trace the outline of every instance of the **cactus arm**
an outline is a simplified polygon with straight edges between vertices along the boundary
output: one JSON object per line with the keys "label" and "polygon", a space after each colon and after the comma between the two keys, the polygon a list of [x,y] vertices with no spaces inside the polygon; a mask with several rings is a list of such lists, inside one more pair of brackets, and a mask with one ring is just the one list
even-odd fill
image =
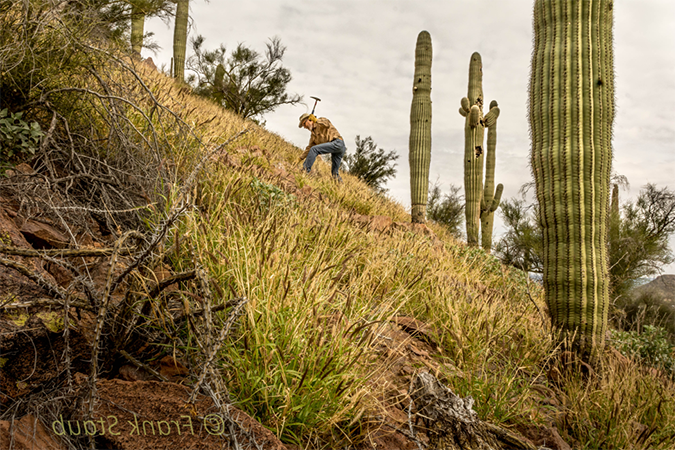
{"label": "cactus arm", "polygon": [[489,210],[491,212],[495,212],[498,207],[500,203],[501,197],[503,193],[503,184],[499,183],[497,186],[494,197],[492,203],[492,204]]}
{"label": "cactus arm", "polygon": [[573,349],[592,360],[604,349],[609,302],[606,238],[611,160],[611,131],[614,114],[612,35],[613,0],[592,0],[585,2],[571,2],[567,0],[535,0],[534,11],[535,37],[531,68],[529,116],[532,139],[531,163],[542,222],[545,296],[553,324],[561,340],[569,338]]}
{"label": "cactus arm", "polygon": [[492,244],[492,234],[494,223],[494,213],[498,207],[500,202],[503,189],[503,185],[499,184],[495,190],[496,145],[497,141],[497,119],[500,113],[497,102],[493,100],[490,104],[490,110],[484,117],[483,122],[488,129],[487,138],[487,150],[485,156],[485,179],[483,195],[484,199],[484,203],[481,209],[481,245],[486,252],[490,252]]}
{"label": "cactus arm", "polygon": [[430,35],[427,31],[423,31],[418,34],[415,53],[415,67],[413,87],[413,97],[410,116],[411,130],[409,142],[409,155],[411,194],[411,221],[415,223],[424,223],[426,219],[426,208],[428,197],[429,174],[431,154],[431,100],[430,95],[431,87],[432,44]]}

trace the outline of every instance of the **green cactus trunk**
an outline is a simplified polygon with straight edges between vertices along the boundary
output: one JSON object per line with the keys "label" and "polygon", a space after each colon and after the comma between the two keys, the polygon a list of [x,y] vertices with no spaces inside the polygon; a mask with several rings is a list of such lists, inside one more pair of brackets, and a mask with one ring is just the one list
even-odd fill
{"label": "green cactus trunk", "polygon": [[485,156],[485,183],[481,205],[480,219],[481,223],[481,244],[484,250],[488,253],[491,251],[494,220],[494,213],[499,206],[501,197],[503,190],[503,185],[499,184],[495,187],[496,146],[497,140],[497,120],[500,111],[497,102],[493,100],[490,105],[490,110],[484,119],[485,125],[488,129],[487,144],[487,148]]}
{"label": "green cactus trunk", "polygon": [[426,210],[428,195],[429,174],[431,153],[431,100],[430,95],[431,87],[432,44],[430,35],[427,31],[423,31],[418,34],[415,55],[415,67],[413,87],[413,97],[410,116],[411,129],[409,143],[409,157],[411,192],[411,222],[416,223],[424,223],[426,219]]}
{"label": "green cactus trunk", "polygon": [[176,80],[184,81],[184,73],[186,53],[188,24],[189,8],[189,0],[177,0],[177,4],[175,16],[173,47],[173,75]]}
{"label": "green cactus trunk", "polygon": [[[496,122],[499,115],[499,109],[496,101],[491,102],[489,113],[483,116],[483,108],[484,100],[482,86],[482,59],[480,54],[476,52],[471,55],[469,70],[468,96],[462,99],[459,111],[462,116],[466,118],[465,125],[464,182],[465,194],[465,211],[467,242],[470,246],[477,246],[479,242],[479,235],[482,227],[482,244],[488,253],[491,249],[494,212],[499,204],[504,185],[499,184],[495,192],[494,179],[494,173],[496,161]],[[486,126],[488,130],[488,148],[487,155],[484,149],[484,136]],[[487,156],[486,180],[483,185],[483,166]]]}
{"label": "green cactus trunk", "polygon": [[535,181],[543,231],[544,277],[545,296],[552,322],[561,339],[571,344],[574,350],[593,360],[604,347],[609,303],[607,255],[607,234],[610,176],[612,154],[611,137],[614,114],[614,84],[612,38],[613,0],[536,0],[534,8],[534,49],[531,69],[529,114],[532,143],[531,165]]}
{"label": "green cactus trunk", "polygon": [[[483,190],[482,182],[484,157],[483,144],[484,139],[483,110],[482,70],[482,59],[480,53],[474,53],[471,57],[469,73],[468,104],[469,109],[466,114],[465,131],[464,185],[465,189],[465,211],[467,242],[470,246],[478,246],[480,224],[480,206]],[[468,103],[463,101],[462,106]]]}
{"label": "green cactus trunk", "polygon": [[141,52],[143,45],[145,13],[142,9],[135,5],[132,6],[131,21],[131,35],[130,40],[132,52],[137,56],[140,57]]}

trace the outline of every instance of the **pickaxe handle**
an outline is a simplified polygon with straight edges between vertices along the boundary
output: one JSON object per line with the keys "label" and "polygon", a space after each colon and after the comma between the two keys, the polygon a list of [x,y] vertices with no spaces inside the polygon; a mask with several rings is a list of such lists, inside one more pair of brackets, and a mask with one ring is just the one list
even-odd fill
{"label": "pickaxe handle", "polygon": [[312,114],[313,115],[318,101],[322,100],[321,99],[313,96],[309,97],[316,100],[315,101],[312,111],[311,115]]}

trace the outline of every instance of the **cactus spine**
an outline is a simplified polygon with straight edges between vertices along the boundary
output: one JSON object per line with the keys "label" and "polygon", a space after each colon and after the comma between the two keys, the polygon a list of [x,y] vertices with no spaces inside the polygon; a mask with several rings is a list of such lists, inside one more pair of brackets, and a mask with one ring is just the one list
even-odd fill
{"label": "cactus spine", "polygon": [[[482,61],[481,55],[476,52],[472,54],[469,69],[468,96],[461,99],[460,114],[466,118],[465,125],[465,150],[464,163],[465,209],[467,241],[470,246],[478,246],[479,231],[482,224],[482,247],[489,252],[492,244],[492,233],[494,212],[499,205],[504,185],[499,184],[495,192],[494,179],[494,173],[496,161],[496,122],[500,111],[496,101],[491,101],[489,113],[483,116]],[[488,151],[484,153],[484,129],[488,127]],[[485,185],[483,187],[483,163],[487,156],[487,161]]]}
{"label": "cactus spine", "polygon": [[416,223],[424,223],[426,219],[426,208],[428,197],[428,190],[431,149],[431,100],[430,96],[431,88],[432,43],[430,34],[425,30],[418,34],[415,53],[415,67],[413,87],[413,97],[410,116],[411,129],[409,143],[409,157],[411,192],[411,222]]}
{"label": "cactus spine", "polygon": [[612,0],[536,0],[534,7],[534,49],[531,70],[529,116],[532,141],[531,165],[535,181],[543,231],[544,277],[545,297],[554,327],[560,332],[559,337],[567,340],[583,356],[594,359],[605,344],[609,298],[607,256],[606,248],[611,160],[611,136],[614,113],[614,84],[612,38]]}

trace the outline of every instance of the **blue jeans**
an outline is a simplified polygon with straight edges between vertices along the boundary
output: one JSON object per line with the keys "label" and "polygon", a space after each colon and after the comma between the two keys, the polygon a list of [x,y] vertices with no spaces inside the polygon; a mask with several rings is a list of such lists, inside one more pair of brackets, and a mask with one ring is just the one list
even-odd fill
{"label": "blue jeans", "polygon": [[333,177],[340,181],[339,168],[346,149],[344,141],[336,138],[333,141],[313,146],[310,150],[303,165],[306,171],[309,173],[318,155],[331,153],[331,172]]}

